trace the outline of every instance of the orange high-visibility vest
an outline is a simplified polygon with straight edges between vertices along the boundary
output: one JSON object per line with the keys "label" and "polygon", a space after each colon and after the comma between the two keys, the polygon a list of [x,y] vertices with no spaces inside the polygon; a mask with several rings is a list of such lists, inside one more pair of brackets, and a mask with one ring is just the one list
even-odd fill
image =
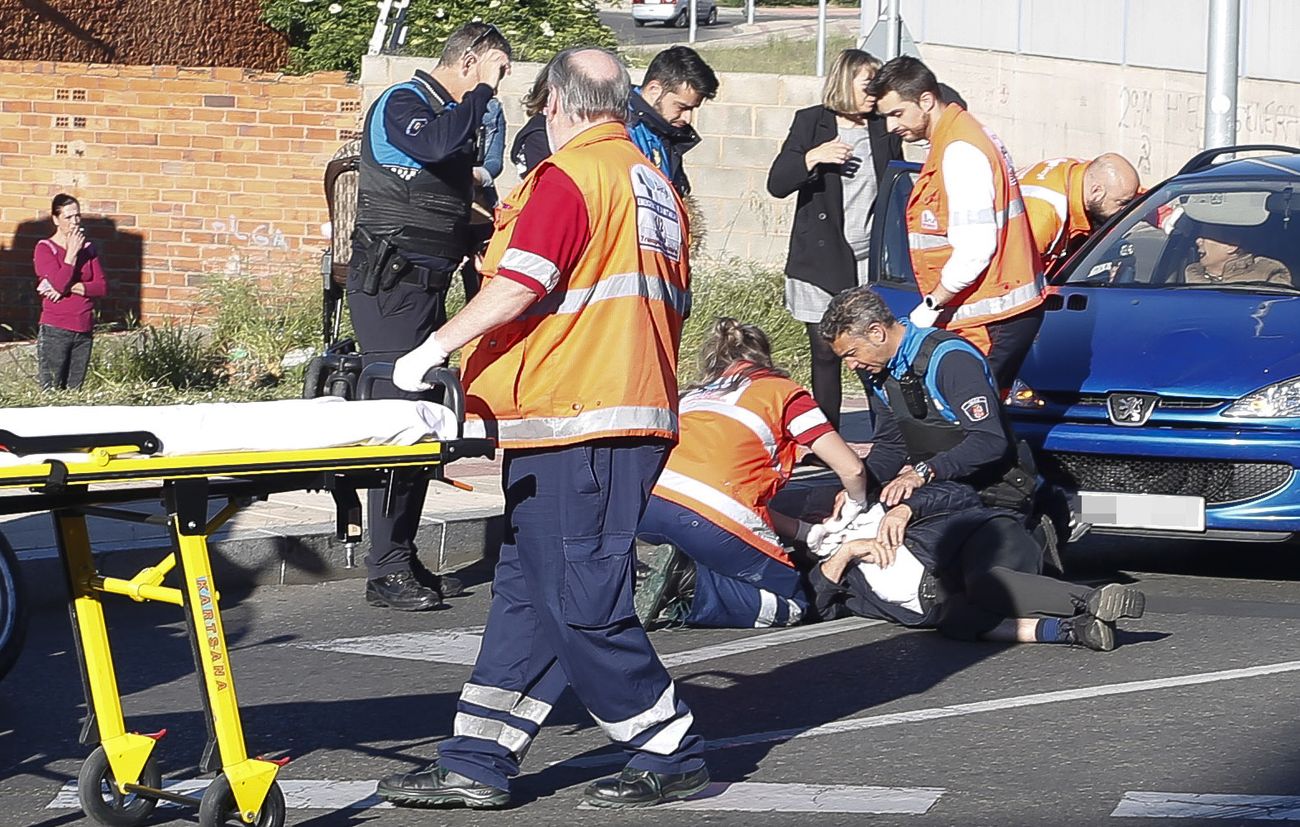
{"label": "orange high-visibility vest", "polygon": [[1051,273],[1062,260],[1074,241],[1091,233],[1092,229],[1084,201],[1084,173],[1089,161],[1072,158],[1059,158],[1040,162],[1019,173],[1021,192],[1036,244],[1046,273]]}
{"label": "orange high-visibility vest", "polygon": [[502,203],[482,269],[484,277],[493,277],[510,245],[515,223],[547,165],[557,167],[571,179],[585,200],[591,240],[572,272],[562,272],[552,292],[515,319],[468,344],[462,357],[467,416],[465,434],[495,437],[503,448],[531,448],[567,445],[600,438],[631,436],[677,438],[677,356],[683,322],[690,306],[686,210],[669,181],[649,163],[628,137],[624,124],[612,122],[587,129],[543,162]]}
{"label": "orange high-visibility vest", "polygon": [[[939,325],[964,335],[968,329],[982,329],[984,325],[1028,311],[1043,302],[1044,282],[1041,265],[1027,218],[1016,177],[1003,144],[958,104],[948,104],[941,114],[932,138],[930,152],[919,174],[907,206],[906,215],[912,263],[919,289],[927,295],[939,285],[942,269],[953,253],[948,237],[950,216],[941,167],[945,149],[958,140],[973,145],[987,157],[993,171],[994,193],[993,215],[961,216],[965,223],[985,222],[997,225],[997,246],[987,269],[976,281],[946,304],[951,314]],[[988,337],[968,337],[987,354]]]}
{"label": "orange high-visibility vest", "polygon": [[716,525],[785,565],[794,565],[775,532],[766,504],[788,482],[795,460],[797,443],[785,433],[784,415],[791,398],[805,390],[790,379],[779,376],[759,376],[728,389],[725,377],[709,386],[689,392],[681,399],[681,440],[674,447],[652,493],[704,516]]}

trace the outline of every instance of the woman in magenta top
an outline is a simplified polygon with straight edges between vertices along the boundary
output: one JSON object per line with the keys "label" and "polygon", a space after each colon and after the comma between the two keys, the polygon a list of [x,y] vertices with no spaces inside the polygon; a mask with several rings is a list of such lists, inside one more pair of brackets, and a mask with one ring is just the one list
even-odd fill
{"label": "woman in magenta top", "polygon": [[106,295],[107,285],[95,247],[84,238],[79,201],[68,194],[58,194],[52,200],[51,215],[56,228],[53,235],[37,244],[34,254],[34,267],[42,303],[38,337],[38,371],[40,384],[47,389],[77,388],[82,384],[90,358],[93,323],[93,300]]}

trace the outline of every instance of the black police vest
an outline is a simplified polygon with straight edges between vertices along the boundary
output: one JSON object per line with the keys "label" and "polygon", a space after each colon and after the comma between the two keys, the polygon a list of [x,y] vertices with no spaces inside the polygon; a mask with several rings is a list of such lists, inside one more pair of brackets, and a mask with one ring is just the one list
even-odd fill
{"label": "black police vest", "polygon": [[476,159],[476,149],[471,143],[437,164],[424,164],[402,152],[387,142],[383,128],[383,108],[389,94],[400,88],[410,89],[425,98],[437,117],[448,108],[420,81],[409,81],[386,90],[382,100],[370,109],[365,121],[359,165],[357,226],[374,235],[392,236],[398,249],[460,261],[470,250],[469,213],[474,190],[473,169]]}
{"label": "black police vest", "polygon": [[[907,373],[900,380],[887,370],[880,386],[899,426],[911,461],[927,460],[956,446],[965,436],[960,424],[943,417],[925,382],[931,359],[938,346],[947,341],[960,339],[958,334],[936,329],[924,338]],[[1007,440],[1007,452],[999,463],[977,470],[971,477],[960,480],[976,487],[987,504],[1013,508],[1022,507],[1021,500],[1031,495],[1036,483],[1036,472],[1027,448],[1018,452],[1017,441],[999,407],[999,399],[988,400],[991,412],[998,417]]]}

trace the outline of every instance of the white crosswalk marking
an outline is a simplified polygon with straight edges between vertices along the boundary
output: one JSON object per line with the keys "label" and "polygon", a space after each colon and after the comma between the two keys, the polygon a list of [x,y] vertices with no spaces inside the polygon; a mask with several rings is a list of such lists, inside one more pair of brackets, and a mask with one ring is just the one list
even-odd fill
{"label": "white crosswalk marking", "polygon": [[[470,627],[442,631],[399,633],[286,644],[298,648],[417,661],[472,665],[478,654],[483,627]],[[759,650],[774,646],[805,641],[882,624],[884,621],[849,618],[843,620],[792,628],[765,634],[748,633],[738,639],[660,656],[666,667],[671,668]]]}
{"label": "white crosswalk marking", "polygon": [[1111,815],[1115,817],[1136,818],[1178,818],[1256,820],[1300,820],[1300,796],[1283,796],[1148,792],[1126,792]]}

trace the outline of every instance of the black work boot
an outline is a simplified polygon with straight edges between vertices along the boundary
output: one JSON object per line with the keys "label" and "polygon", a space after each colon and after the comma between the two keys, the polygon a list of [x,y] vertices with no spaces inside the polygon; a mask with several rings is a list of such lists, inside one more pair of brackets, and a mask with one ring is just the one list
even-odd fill
{"label": "black work boot", "polygon": [[674,586],[685,555],[672,544],[661,544],[650,549],[645,555],[645,570],[637,582],[634,597],[635,612],[642,625],[648,627],[659,615],[674,595]]}
{"label": "black work boot", "polygon": [[419,584],[437,592],[441,598],[459,597],[465,595],[465,588],[463,583],[460,579],[450,575],[440,575],[430,571],[417,557],[411,560],[412,573]]}
{"label": "black work boot", "polygon": [[1071,645],[1081,645],[1096,651],[1108,652],[1116,648],[1113,623],[1103,621],[1092,615],[1084,613],[1060,621],[1060,640]]}
{"label": "black work boot", "polygon": [[438,808],[465,807],[476,809],[492,809],[506,807],[511,799],[508,791],[476,782],[469,778],[441,767],[435,763],[420,771],[409,773],[399,773],[387,776],[379,781],[376,792],[380,798],[397,806],[408,807]]}
{"label": "black work boot", "polygon": [[710,784],[710,776],[706,766],[694,772],[677,774],[658,773],[626,767],[618,776],[597,780],[587,787],[583,795],[585,802],[595,806],[611,808],[623,808],[644,807],[687,798],[704,790]]}
{"label": "black work boot", "polygon": [[1084,609],[1099,620],[1112,622],[1121,618],[1139,618],[1143,616],[1145,608],[1145,596],[1143,592],[1133,587],[1120,584],[1107,584],[1088,593],[1085,599]]}
{"label": "black work boot", "polygon": [[446,607],[438,593],[420,584],[411,572],[398,572],[379,578],[368,580],[366,586],[366,600],[369,605],[404,611],[424,611]]}

